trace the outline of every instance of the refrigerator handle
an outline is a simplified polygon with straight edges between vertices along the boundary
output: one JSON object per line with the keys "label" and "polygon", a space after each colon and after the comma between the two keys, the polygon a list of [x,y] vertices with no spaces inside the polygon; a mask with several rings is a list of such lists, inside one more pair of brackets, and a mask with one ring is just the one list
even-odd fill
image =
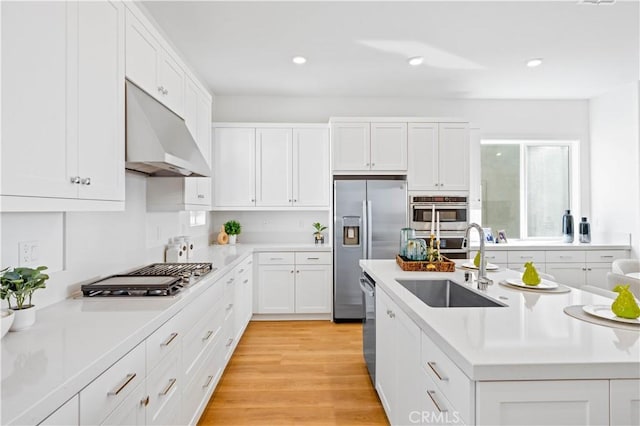
{"label": "refrigerator handle", "polygon": [[366,239],[369,232],[369,226],[367,212],[367,200],[362,201],[362,233],[361,237],[362,253],[363,260],[368,258],[367,247],[368,244]]}
{"label": "refrigerator handle", "polygon": [[366,236],[367,240],[367,250],[368,258],[373,258],[372,249],[372,235],[373,231],[372,212],[372,201],[368,200],[367,203],[367,232]]}

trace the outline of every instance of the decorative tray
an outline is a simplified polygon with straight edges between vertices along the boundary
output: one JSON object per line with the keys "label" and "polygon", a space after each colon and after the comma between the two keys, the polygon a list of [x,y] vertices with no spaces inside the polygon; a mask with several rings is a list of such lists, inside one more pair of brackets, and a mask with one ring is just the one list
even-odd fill
{"label": "decorative tray", "polygon": [[407,271],[436,272],[455,272],[455,263],[442,255],[443,261],[436,262],[409,260],[406,256],[396,255],[396,261],[402,270]]}

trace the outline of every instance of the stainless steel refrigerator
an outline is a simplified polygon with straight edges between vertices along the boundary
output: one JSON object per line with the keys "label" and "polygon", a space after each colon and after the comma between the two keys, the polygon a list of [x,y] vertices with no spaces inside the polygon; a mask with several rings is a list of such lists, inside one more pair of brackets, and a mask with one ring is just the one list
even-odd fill
{"label": "stainless steel refrigerator", "polygon": [[334,304],[333,315],[335,322],[364,319],[363,295],[359,282],[360,272],[359,259],[394,259],[398,251],[400,230],[407,225],[407,186],[404,177],[389,176],[377,178],[355,178],[349,177],[334,180]]}

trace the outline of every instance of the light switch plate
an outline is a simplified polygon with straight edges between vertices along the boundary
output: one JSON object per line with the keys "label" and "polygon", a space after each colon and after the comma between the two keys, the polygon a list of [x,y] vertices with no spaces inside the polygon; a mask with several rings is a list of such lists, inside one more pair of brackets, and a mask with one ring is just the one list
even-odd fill
{"label": "light switch plate", "polygon": [[26,241],[24,242],[19,242],[19,252],[18,265],[23,267],[32,266],[38,261],[39,253],[39,241]]}

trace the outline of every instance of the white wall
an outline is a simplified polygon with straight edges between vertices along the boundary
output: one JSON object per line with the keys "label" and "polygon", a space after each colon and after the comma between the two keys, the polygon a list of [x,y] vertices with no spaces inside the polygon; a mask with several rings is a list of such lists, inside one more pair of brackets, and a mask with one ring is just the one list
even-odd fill
{"label": "white wall", "polygon": [[589,103],[591,142],[592,220],[593,231],[612,234],[623,232],[632,234],[633,257],[640,258],[640,171],[639,93],[640,83],[636,82],[616,89],[598,97],[591,99]]}
{"label": "white wall", "polygon": [[574,100],[543,101],[535,100],[439,100],[416,97],[280,97],[258,96],[228,96],[218,95],[215,100],[213,112],[214,121],[221,122],[327,122],[331,116],[406,116],[457,117],[469,120],[473,127],[479,128],[479,138],[567,139],[580,140],[581,172],[580,208],[574,215],[590,215],[589,133],[589,110],[588,101]]}
{"label": "white wall", "polygon": [[164,246],[170,237],[181,235],[191,235],[200,247],[206,247],[208,240],[208,225],[189,228],[189,212],[154,213],[146,211],[146,177],[133,173],[126,173],[126,201],[125,212],[15,213],[1,213],[0,218],[2,255],[0,264],[4,267],[18,265],[18,242],[38,240],[40,248],[36,265],[48,265],[50,278],[46,290],[39,290],[34,297],[34,303],[39,309],[63,299],[78,289],[81,283],[153,262],[164,261]]}

